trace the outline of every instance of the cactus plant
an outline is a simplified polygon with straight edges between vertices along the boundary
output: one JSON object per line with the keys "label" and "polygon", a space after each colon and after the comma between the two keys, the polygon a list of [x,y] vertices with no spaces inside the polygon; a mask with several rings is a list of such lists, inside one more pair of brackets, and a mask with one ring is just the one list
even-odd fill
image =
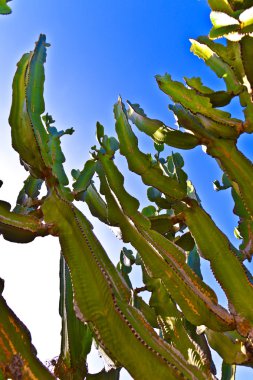
{"label": "cactus plant", "polygon": [[[60,314],[62,321],[62,339],[60,356],[52,362],[53,368],[51,372],[39,361],[28,330],[9,307],[1,294],[0,333],[0,378],[27,379],[119,379],[121,367],[126,368],[134,379],[216,379],[216,370],[210,347],[222,357],[222,380],[235,378],[236,365],[253,366],[253,317],[251,301],[253,278],[244,261],[252,259],[253,205],[250,191],[252,186],[252,162],[237,149],[237,141],[240,135],[253,132],[252,69],[250,64],[253,30],[253,7],[248,0],[209,0],[213,26],[208,37],[201,37],[192,41],[191,51],[204,61],[225,84],[226,90],[216,91],[204,85],[200,78],[185,78],[185,85],[172,79],[168,74],[156,76],[158,87],[173,100],[169,107],[178,120],[179,130],[168,127],[161,121],[149,118],[139,106],[128,101],[126,107],[120,97],[114,107],[116,138],[106,136],[104,127],[98,122],[96,132],[99,145],[91,147],[91,157],[81,170],[72,169],[73,183],[71,189],[63,165],[65,158],[61,148],[61,136],[73,134],[73,128],[58,132],[51,115],[46,114],[43,94],[45,77],[44,68],[48,45],[45,35],[41,34],[32,52],[24,54],[20,60],[14,77],[12,103],[9,121],[11,127],[12,145],[20,157],[20,161],[29,174],[19,194],[14,209],[6,202],[0,201],[0,232],[7,241],[27,244],[39,236],[51,235],[58,238],[61,246],[60,275]],[[231,189],[234,205],[234,213],[240,218],[235,233],[241,241],[239,248],[235,247],[202,206],[200,198],[184,169],[184,161],[181,154],[173,152],[166,157],[164,146],[187,150],[203,145],[207,154],[214,158],[224,173],[222,181],[216,180],[214,184],[216,190]],[[86,202],[92,215],[110,227],[116,227],[123,242],[132,246],[124,246],[119,254],[119,264],[115,267],[97,238],[87,217],[79,210],[74,201]],[[129,170],[137,174],[147,187],[148,206],[140,210],[140,202],[124,187],[124,177],[117,164],[118,151],[127,161]],[[90,375],[86,361],[93,338],[113,368]],[[215,277],[227,296],[228,307],[219,304],[216,293],[205,281],[200,265],[203,259],[207,260]],[[135,126],[153,139],[156,152],[153,156],[141,151],[134,130]],[[246,119],[236,119],[223,109],[236,96],[240,101]],[[129,275],[133,266],[139,266],[142,273],[143,287],[135,288]],[[150,293],[149,301],[145,301],[139,294],[145,290]],[[40,188],[45,182],[48,194],[40,197]],[[226,39],[226,44],[215,42],[220,38]],[[2,294],[4,283],[1,279],[0,288]]]}

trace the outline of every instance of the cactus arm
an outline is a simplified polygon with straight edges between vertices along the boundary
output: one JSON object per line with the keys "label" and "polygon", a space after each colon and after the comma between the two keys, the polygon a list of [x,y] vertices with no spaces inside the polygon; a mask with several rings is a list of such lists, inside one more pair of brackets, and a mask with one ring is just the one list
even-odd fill
{"label": "cactus arm", "polygon": [[[210,261],[211,267],[218,282],[219,282],[227,296],[229,301],[234,307],[238,313],[237,320],[239,332],[243,335],[248,334],[250,325],[252,326],[252,306],[250,300],[249,294],[253,293],[253,288],[246,271],[243,265],[237,257],[232,248],[228,239],[218,228],[207,213],[198,205],[196,201],[192,200],[188,202],[190,206],[184,212],[184,219],[192,234],[201,253],[204,258]],[[231,282],[231,277],[234,280]]]}
{"label": "cactus arm", "polygon": [[239,217],[238,227],[234,230],[235,236],[239,239],[243,239],[239,247],[242,262],[247,258],[250,262],[253,252],[253,222],[251,217],[245,207],[240,197],[236,191],[232,187],[232,185],[225,174],[223,174],[222,179],[223,185],[220,184],[219,181],[214,181],[214,186],[216,191],[227,189],[231,187],[232,189],[231,194],[233,198],[234,202],[234,206],[233,213]]}
{"label": "cactus arm", "polygon": [[233,9],[232,9],[229,1],[227,0],[208,0],[209,5],[212,9],[214,11],[224,12],[230,15],[233,13]]}
{"label": "cactus arm", "polygon": [[223,78],[225,82],[227,87],[227,91],[237,94],[242,90],[242,85],[238,81],[232,68],[226,63],[213,51],[206,45],[201,43],[196,40],[191,39],[191,51],[200,58],[202,58],[205,62],[217,75],[218,77]]}
{"label": "cactus arm", "polygon": [[247,36],[246,36],[240,41],[241,55],[241,56],[243,63],[244,70],[251,87],[252,89],[253,87],[253,78],[252,71],[250,68],[250,62],[252,59],[252,38]]}
{"label": "cactus arm", "polygon": [[203,85],[201,79],[202,78],[196,77],[190,78],[184,77],[184,79],[187,85],[201,95],[209,98],[211,103],[214,107],[220,107],[225,106],[230,103],[230,102],[235,96],[236,95],[232,93],[234,92],[222,91],[214,91],[210,88]]}
{"label": "cactus arm", "polygon": [[120,144],[120,152],[127,158],[129,169],[134,172],[140,175],[145,184],[149,185],[153,182],[153,178],[156,178],[156,188],[164,193],[165,187],[169,192],[171,198],[178,199],[182,199],[186,194],[185,189],[181,187],[179,183],[174,179],[165,175],[164,174],[161,168],[158,164],[152,164],[151,158],[146,155],[139,150],[137,139],[132,130],[130,125],[127,120],[127,117],[120,98],[118,102],[114,107],[114,111],[116,122],[116,132],[117,132]]}
{"label": "cactus arm", "polygon": [[[83,199],[87,204],[92,215],[97,218],[101,221],[110,226],[114,226],[118,227],[117,218],[119,217],[117,210],[112,207],[109,208],[98,192],[93,184],[90,184],[84,194]],[[134,305],[143,313],[145,317],[152,326],[157,327],[156,318],[154,313],[152,309],[143,301],[141,297],[134,295]],[[126,303],[133,297],[130,293],[130,289],[126,286],[122,289],[121,297],[124,292],[124,296]],[[96,169],[99,173],[101,170],[99,162],[96,162]],[[105,263],[108,271],[111,267],[109,262]],[[118,238],[120,232],[118,228],[116,234]],[[101,193],[103,193],[103,186],[101,185],[102,188]],[[117,281],[119,286],[123,285]],[[112,273],[114,272],[114,268],[112,268]],[[111,201],[109,199],[109,204]]]}
{"label": "cactus arm", "polygon": [[6,4],[11,0],[0,0],[0,14],[5,15],[10,14],[12,12],[10,7]]}
{"label": "cactus arm", "polygon": [[[13,80],[13,92],[12,103],[9,121],[11,127],[13,148],[18,152],[22,160],[27,166],[35,177],[40,178],[45,178],[47,171],[46,149],[48,140],[46,132],[40,118],[40,114],[44,109],[44,101],[41,92],[41,88],[43,91],[44,73],[42,73],[43,62],[41,60],[38,50],[43,49],[45,60],[45,54],[44,37],[42,36],[37,44],[37,52],[34,56],[33,53],[25,54],[18,63],[18,67]],[[35,70],[38,71],[38,76],[35,81]],[[42,104],[42,108],[37,106],[37,103]],[[31,66],[33,67],[33,72],[30,74]],[[38,65],[41,69],[36,69]],[[34,111],[37,113],[35,118]],[[34,124],[35,120],[38,124]],[[38,84],[38,79],[41,83]],[[31,111],[32,106],[33,112]]]}
{"label": "cactus arm", "polygon": [[236,370],[236,365],[233,364],[231,365],[228,364],[223,361],[222,366],[222,375],[221,380],[235,380]]}
{"label": "cactus arm", "polygon": [[64,161],[65,163],[65,157],[62,152],[60,144],[61,144],[60,140],[60,136],[56,134],[52,134],[49,136],[48,147],[49,153],[52,160],[52,166],[51,164],[52,172],[52,173],[63,186],[65,186],[69,184],[68,178],[65,172],[63,166]]}
{"label": "cactus arm", "polygon": [[[27,110],[25,88],[26,90],[25,75],[27,69],[30,57],[30,54],[25,54],[18,63],[13,82],[13,90],[11,111],[9,119],[9,123],[11,127],[12,141],[12,146],[19,154],[22,160],[35,172],[35,176],[40,176],[42,171],[44,171],[44,166],[41,162],[41,158],[39,152],[35,149],[30,148],[36,144],[33,130],[31,126]],[[38,162],[40,167],[36,169]]]}
{"label": "cactus arm", "polygon": [[38,41],[36,42],[34,51],[31,53],[26,73],[25,72],[26,80],[26,96],[27,110],[30,122],[33,129],[34,134],[37,148],[40,153],[42,161],[44,162],[45,166],[49,166],[48,149],[48,135],[44,126],[42,122],[41,115],[45,112],[45,107],[43,95],[44,87],[45,76],[44,69],[44,64],[46,60],[46,47],[50,45],[46,43],[46,35],[41,34]]}
{"label": "cactus arm", "polygon": [[187,110],[179,104],[174,104],[176,105],[169,105],[169,109],[172,110],[177,119],[179,125],[184,128],[190,131],[196,136],[197,136],[202,139],[203,142],[212,140],[213,136],[210,130],[204,128],[200,120],[193,114],[189,111]]}
{"label": "cactus arm", "polygon": [[[96,162],[93,160],[87,160],[85,164],[83,170],[81,171],[73,185],[73,189],[75,196],[82,195],[83,192],[86,191],[91,182],[93,176],[96,170]],[[92,191],[91,188],[90,191]]]}
{"label": "cactus arm", "polygon": [[248,211],[252,218],[253,216],[253,200],[251,196],[251,193],[253,185],[253,166],[249,159],[242,154],[232,142],[226,141],[222,141],[215,140],[207,149],[207,153],[209,154],[217,160],[221,168],[227,175],[233,186],[235,190],[241,198],[247,211]]}
{"label": "cactus arm", "polygon": [[87,204],[91,213],[93,216],[98,218],[98,219],[106,224],[113,225],[117,225],[117,222],[112,223],[112,221],[108,219],[108,209],[106,203],[102,198],[93,184],[90,184],[84,194],[83,199]]}
{"label": "cactus arm", "polygon": [[85,365],[87,356],[90,351],[92,342],[92,336],[89,328],[87,324],[86,325],[77,318],[74,310],[72,285],[70,275],[67,266],[63,257],[61,255],[60,262],[60,305],[59,309],[62,320],[61,343],[61,353],[56,365],[54,372],[58,378],[67,378],[68,375],[70,380],[80,380],[84,378],[87,373],[87,365]]}
{"label": "cactus arm", "polygon": [[[196,325],[205,324],[216,330],[233,329],[234,322],[232,316],[215,302],[212,290],[200,280],[190,269],[183,260],[183,252],[175,245],[159,234],[149,229],[145,229],[136,222],[136,217],[128,214],[131,208],[125,208],[124,212],[119,208],[118,204],[122,204],[121,195],[124,191],[115,180],[115,170],[112,170],[113,176],[108,175],[108,179],[111,189],[118,199],[112,202],[112,194],[106,181],[100,174],[100,178],[103,182],[103,195],[110,196],[110,204],[118,213],[118,222],[122,232],[124,241],[131,241],[131,243],[137,250],[141,256],[143,264],[150,276],[161,279],[164,285],[174,300],[178,303],[185,314],[187,319]],[[113,165],[113,161],[107,158],[107,165],[104,166],[106,174],[109,174],[108,167]],[[104,155],[103,165],[106,159]]]}
{"label": "cactus arm", "polygon": [[[120,291],[116,286],[114,281],[105,269],[99,257],[105,254],[92,232],[85,218],[73,205],[59,197],[56,193],[52,192],[43,205],[43,211],[46,221],[55,224],[55,234],[59,235],[62,251],[70,271],[75,295],[76,311],[80,318],[88,322],[99,343],[112,359],[125,366],[135,378],[149,379],[155,369],[155,379],[169,378],[173,380],[181,376],[186,379],[202,379],[202,374],[194,367],[187,366],[180,354],[166,344],[156,335],[142,316],[137,310],[124,302],[120,296]],[[138,365],[140,358],[146,362],[145,367]],[[127,345],[132,350],[124,350]],[[96,254],[100,250],[99,256]]]}
{"label": "cactus arm", "polygon": [[186,132],[182,132],[178,130],[175,130],[164,125],[165,124],[158,120],[151,119],[139,112],[136,106],[132,104],[128,101],[129,108],[127,112],[129,118],[137,127],[137,128],[153,138],[155,142],[160,143],[165,143],[176,148],[181,149],[191,149],[202,143],[196,136]]}
{"label": "cactus arm", "polygon": [[11,212],[2,204],[0,202],[0,231],[5,239],[13,242],[26,243],[31,242],[35,237],[40,236],[44,236],[48,234],[48,226],[42,224],[40,220],[33,216],[27,215],[22,215]]}
{"label": "cactus arm", "polygon": [[163,76],[157,75],[156,78],[157,82],[161,90],[171,97],[174,102],[180,104],[188,110],[195,115],[201,116],[206,118],[218,124],[222,127],[222,131],[226,134],[224,137],[234,138],[239,135],[242,130],[242,122],[239,120],[234,118],[230,118],[230,114],[226,112],[219,110],[213,108],[211,103],[209,99],[198,94],[192,89],[187,89],[182,83],[175,81],[171,79],[170,75],[167,74]]}
{"label": "cactus arm", "polygon": [[248,353],[245,345],[245,341],[242,337],[238,336],[238,338],[234,338],[230,332],[224,333],[215,332],[209,329],[205,329],[205,333],[208,339],[210,345],[224,360],[228,364],[244,364],[252,362],[252,355],[249,351]]}
{"label": "cactus arm", "polygon": [[241,253],[243,254],[244,258],[247,258],[250,262],[252,257],[253,251],[253,221],[251,217],[247,211],[241,199],[233,188],[232,189],[231,193],[234,200],[235,205],[234,210],[233,210],[235,214],[239,216],[239,220],[237,230],[238,231],[240,236],[239,237],[243,240],[239,247]]}
{"label": "cactus arm", "polygon": [[14,379],[24,378],[28,380],[41,379],[49,380],[55,378],[43,365],[36,356],[36,350],[32,344],[30,333],[25,326],[8,306],[2,295],[0,295],[0,307],[1,311],[0,316],[0,376],[2,371],[4,379],[13,378]]}

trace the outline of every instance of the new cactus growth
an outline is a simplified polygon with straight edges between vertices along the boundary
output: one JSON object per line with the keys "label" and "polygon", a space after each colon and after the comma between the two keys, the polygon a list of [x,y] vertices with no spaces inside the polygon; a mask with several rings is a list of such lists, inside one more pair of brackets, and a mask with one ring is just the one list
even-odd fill
{"label": "new cactus growth", "polygon": [[[253,202],[252,195],[253,165],[236,146],[240,134],[253,132],[252,71],[253,6],[246,0],[209,0],[213,26],[208,37],[191,40],[193,53],[203,60],[225,84],[226,90],[216,91],[204,85],[200,78],[185,78],[185,84],[175,81],[168,74],[156,76],[158,87],[173,100],[169,107],[176,117],[180,130],[166,126],[162,121],[149,118],[139,106],[128,101],[127,108],[120,97],[114,107],[115,127],[118,138],[106,136],[103,125],[97,122],[97,138],[99,146],[92,147],[91,159],[86,162],[82,170],[72,170],[73,183],[71,188],[63,166],[65,158],[61,148],[61,136],[73,133],[73,129],[58,131],[51,116],[45,113],[43,92],[45,76],[44,69],[48,44],[45,36],[41,34],[33,52],[24,54],[18,64],[13,83],[12,105],[9,119],[13,148],[18,152],[21,162],[29,174],[19,194],[14,209],[4,201],[0,201],[0,231],[4,238],[13,242],[27,243],[39,236],[52,235],[59,239],[61,247],[60,274],[60,315],[62,319],[62,338],[61,351],[51,373],[38,359],[27,329],[1,297],[0,330],[0,379],[42,379],[59,378],[63,380],[100,379],[119,379],[122,366],[137,380],[166,379],[204,380],[217,378],[210,348],[214,349],[223,358],[222,380],[234,380],[237,365],[253,366],[253,278],[244,261],[251,260],[253,252]],[[164,145],[188,151],[201,144],[210,156],[215,159],[224,173],[222,180],[213,182],[216,190],[231,189],[234,202],[234,213],[240,218],[235,233],[241,241],[239,248],[234,247],[203,207],[195,189],[184,169],[184,158],[177,152],[164,157]],[[115,267],[97,238],[88,219],[74,204],[74,200],[86,202],[92,215],[111,227],[116,227],[123,242],[131,244],[132,250],[124,246],[119,254],[119,264]],[[130,170],[138,175],[147,187],[147,196],[151,204],[140,211],[140,202],[124,187],[124,176],[117,166],[117,154],[124,155]],[[93,339],[111,362],[112,370],[90,375],[86,360]],[[205,283],[205,277],[201,270],[201,258],[209,261],[212,272],[227,296],[228,308],[220,305],[215,291]],[[141,152],[134,130],[135,126],[155,141],[155,156]],[[237,119],[221,109],[235,97],[239,98],[245,116],[244,120]],[[135,288],[129,275],[134,265],[142,268],[143,288]],[[144,290],[150,293],[149,302],[145,302],[139,294]],[[0,12],[8,13],[7,1],[1,1]],[[41,198],[40,189],[45,182],[48,193]],[[220,38],[226,38],[226,45],[215,41]]]}

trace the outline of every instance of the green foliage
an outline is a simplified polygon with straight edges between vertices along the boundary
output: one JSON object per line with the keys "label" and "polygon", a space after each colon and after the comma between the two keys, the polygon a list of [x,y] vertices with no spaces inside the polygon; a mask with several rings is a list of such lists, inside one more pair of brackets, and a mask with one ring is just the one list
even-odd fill
{"label": "green foliage", "polygon": [[5,15],[6,15],[11,13],[11,8],[6,4],[10,1],[12,0],[0,0],[0,14]]}
{"label": "green foliage", "polygon": [[[65,158],[61,148],[61,136],[74,133],[72,128],[62,131],[56,129],[52,116],[46,114],[43,94],[45,77],[44,68],[48,44],[45,36],[41,34],[33,52],[22,55],[13,82],[13,94],[10,118],[13,148],[18,152],[21,162],[29,174],[19,194],[14,209],[6,202],[0,201],[0,233],[9,241],[27,243],[37,237],[49,234],[58,238],[61,246],[60,275],[60,304],[59,311],[62,321],[62,339],[60,356],[53,362],[52,374],[37,359],[28,330],[11,310],[1,295],[0,336],[0,378],[8,377],[31,379],[59,378],[64,380],[99,379],[119,379],[121,367],[126,368],[134,379],[148,380],[153,379],[214,379],[216,373],[210,347],[222,357],[222,380],[235,380],[236,365],[253,366],[253,278],[243,261],[251,260],[253,249],[253,202],[252,198],[253,178],[253,164],[237,149],[237,140],[242,133],[253,133],[252,70],[253,7],[250,0],[210,0],[212,27],[209,36],[192,40],[191,50],[225,82],[226,90],[216,91],[206,86],[199,77],[185,78],[186,85],[171,78],[168,74],[155,76],[159,87],[172,101],[168,108],[174,112],[180,129],[176,130],[155,119],[150,119],[139,105],[128,102],[128,110],[120,97],[114,107],[116,138],[107,136],[103,124],[97,123],[96,135],[99,146],[91,148],[91,157],[80,170],[73,169],[71,173],[74,180],[71,189],[63,166]],[[167,152],[165,145],[177,149],[190,150],[201,144],[208,155],[215,159],[223,172],[222,182],[214,181],[215,191],[230,189],[234,203],[234,213],[240,218],[234,234],[242,242],[237,250],[202,206],[197,193],[184,168],[184,159],[178,151]],[[116,268],[95,235],[88,219],[74,204],[74,200],[86,202],[91,214],[114,230],[122,242],[129,245],[120,251]],[[125,157],[130,171],[138,175],[147,187],[147,199],[143,206],[125,187],[123,174],[117,165],[117,150]],[[110,365],[110,370],[103,369],[99,374],[88,374],[87,357],[91,348],[92,338]],[[206,284],[201,265],[203,259],[209,261],[212,272],[227,296],[228,308],[221,306],[213,289]],[[134,130],[134,126],[154,140],[154,155],[141,152]],[[245,120],[236,119],[221,108],[238,96],[244,112]],[[141,270],[143,286],[135,289],[131,276],[132,270],[137,267]],[[44,197],[40,197],[40,188],[44,182],[48,191]],[[7,1],[1,1],[0,12],[8,12]],[[138,293],[149,291],[149,301],[145,302]],[[226,44],[213,41],[221,37],[226,38]]]}

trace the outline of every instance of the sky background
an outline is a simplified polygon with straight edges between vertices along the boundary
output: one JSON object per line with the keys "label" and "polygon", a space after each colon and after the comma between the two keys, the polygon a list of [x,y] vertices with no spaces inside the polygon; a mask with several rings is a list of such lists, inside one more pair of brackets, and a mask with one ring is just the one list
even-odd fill
{"label": "sky background", "polygon": [[[14,0],[10,3],[13,10],[13,15],[0,17],[0,87],[1,91],[0,112],[1,133],[0,146],[0,177],[4,182],[1,190],[1,199],[8,201],[14,206],[19,191],[27,174],[20,165],[18,155],[11,147],[10,130],[8,119],[11,102],[11,86],[17,62],[25,52],[32,50],[40,33],[45,33],[51,46],[48,50],[45,90],[46,112],[53,115],[58,129],[74,127],[75,135],[62,137],[62,146],[67,160],[65,167],[69,174],[72,168],[82,168],[84,163],[89,157],[89,148],[95,144],[95,125],[98,120],[105,126],[107,135],[115,135],[112,108],[119,94],[126,100],[140,104],[149,117],[161,119],[168,125],[175,127],[175,121],[172,113],[168,111],[169,98],[159,90],[154,78],[156,74],[170,73],[174,79],[181,80],[185,76],[202,76],[206,85],[219,89],[224,88],[223,83],[197,58],[190,53],[189,39],[208,34],[210,27],[209,15],[210,11],[206,0],[185,0],[180,2],[168,0],[92,0],[77,0],[73,2],[65,0]],[[60,337],[60,320],[58,313],[59,282],[58,278],[59,248],[57,238],[39,238],[27,245],[9,243],[1,238],[0,264],[0,277],[5,279],[4,297],[19,317],[29,328],[40,359],[44,362],[59,355]],[[236,219],[232,212],[232,202],[229,192],[214,193],[211,181],[222,178],[216,162],[202,152],[200,147],[191,151],[183,153],[187,173],[195,185],[203,205],[223,231],[237,244],[233,236]],[[121,243],[115,239],[111,231],[91,218],[99,237],[114,263],[118,262]],[[147,205],[146,192],[138,177],[132,174],[126,177],[126,187],[141,200],[142,207]],[[239,145],[246,155],[252,159],[252,136],[239,139]],[[154,152],[153,143],[138,132],[140,147],[147,152]],[[103,366],[95,353],[90,361],[90,368],[94,373]],[[237,380],[249,378],[251,371],[245,368],[237,368]],[[203,263],[203,271],[208,282],[214,284],[207,264]],[[234,101],[230,107],[234,116],[242,116]],[[127,174],[127,167],[123,158],[119,158],[118,162],[123,171]],[[224,293],[218,292],[220,301],[226,305]],[[80,203],[80,208],[89,216],[86,206]],[[131,378],[125,371],[121,379],[126,380]],[[135,281],[138,286],[138,273],[135,271]],[[172,149],[167,148],[168,155]],[[215,360],[220,363],[216,355]]]}

